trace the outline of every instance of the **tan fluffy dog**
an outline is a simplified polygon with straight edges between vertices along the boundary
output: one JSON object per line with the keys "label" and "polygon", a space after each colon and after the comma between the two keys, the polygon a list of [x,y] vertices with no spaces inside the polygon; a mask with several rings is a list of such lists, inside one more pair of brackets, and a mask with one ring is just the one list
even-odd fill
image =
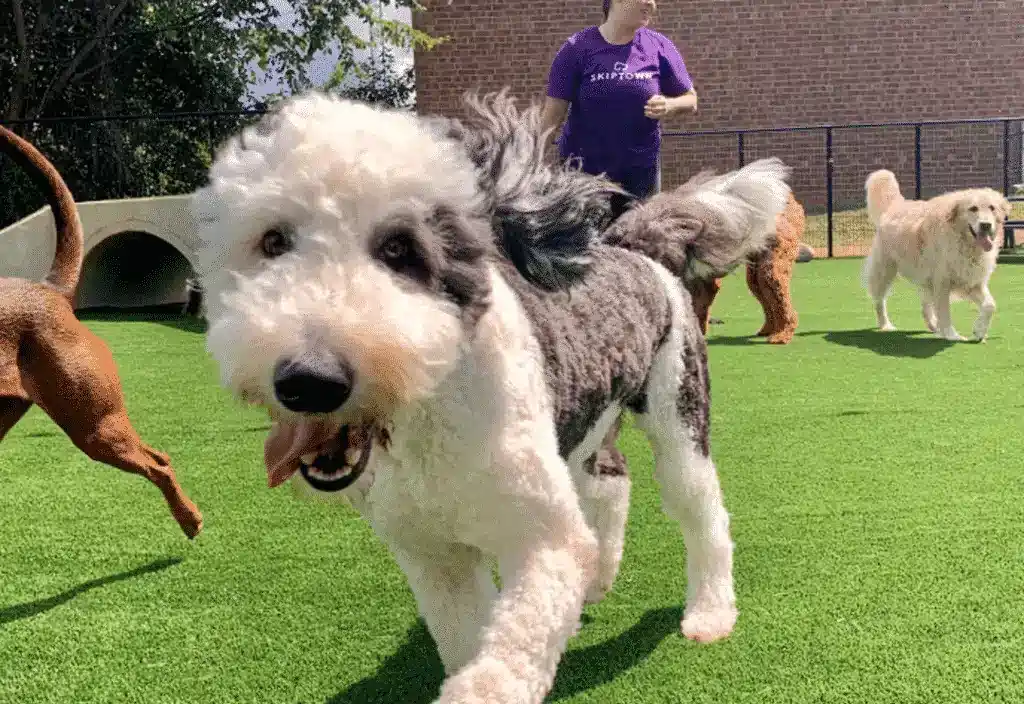
{"label": "tan fluffy dog", "polygon": [[980,310],[972,331],[975,339],[982,340],[986,337],[996,306],[987,284],[994,270],[1003,234],[1003,224],[1010,214],[1012,205],[999,192],[989,188],[975,188],[949,192],[924,201],[904,199],[893,172],[880,169],[870,174],[865,183],[868,215],[877,231],[863,271],[864,282],[874,303],[878,327],[884,331],[896,330],[887,313],[886,301],[897,275],[901,275],[918,287],[924,319],[929,329],[945,340],[965,340],[953,327],[950,311],[951,299],[964,298],[973,301]]}
{"label": "tan fluffy dog", "polygon": [[72,195],[54,167],[32,145],[0,126],[0,149],[28,171],[47,196],[56,225],[57,241],[53,267],[42,284],[15,278],[0,278],[0,441],[34,404],[38,404],[84,453],[94,460],[146,478],[160,489],[180,527],[190,539],[201,531],[203,517],[178,484],[167,455],[144,444],[129,421],[114,360],[107,346],[75,317],[71,303],[80,277],[84,247],[82,227]]}
{"label": "tan fluffy dog", "polygon": [[[758,255],[748,264],[746,276],[748,288],[761,305],[764,312],[765,323],[756,335],[766,337],[770,344],[788,344],[792,339],[798,324],[798,316],[792,304],[790,290],[793,267],[798,254],[805,227],[805,210],[791,193],[785,210],[778,218],[775,236],[771,247]],[[695,311],[705,336],[708,328],[711,306],[721,286],[721,279],[703,279],[688,284]]]}

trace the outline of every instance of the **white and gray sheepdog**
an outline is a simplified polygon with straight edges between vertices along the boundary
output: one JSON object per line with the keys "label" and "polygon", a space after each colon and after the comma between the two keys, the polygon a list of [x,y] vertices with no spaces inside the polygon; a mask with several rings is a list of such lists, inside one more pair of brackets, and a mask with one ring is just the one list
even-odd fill
{"label": "white and gray sheepdog", "polygon": [[[627,408],[652,442],[665,511],[680,523],[687,550],[687,593],[682,633],[704,643],[728,636],[737,620],[729,522],[709,448],[709,383],[705,344],[679,277],[721,275],[763,246],[788,198],[788,169],[774,158],[659,198],[608,229],[611,182],[546,163],[536,106],[520,113],[505,93],[469,100],[467,121],[416,116],[316,94],[294,98],[223,146],[193,201],[204,244],[202,284],[207,294],[208,348],[236,397],[266,407],[275,422],[264,451],[270,487],[291,481],[302,494],[348,501],[362,513],[403,569],[447,671],[438,702],[529,704],[543,701],[587,597],[596,601],[611,587],[621,556],[629,495],[628,477],[599,471],[593,459],[603,437]],[[504,585],[499,593],[489,570],[494,558]]]}

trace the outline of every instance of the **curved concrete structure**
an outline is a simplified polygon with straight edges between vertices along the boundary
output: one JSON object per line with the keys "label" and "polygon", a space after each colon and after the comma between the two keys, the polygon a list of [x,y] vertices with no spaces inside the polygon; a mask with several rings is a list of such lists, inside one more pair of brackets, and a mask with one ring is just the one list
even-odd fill
{"label": "curved concrete structure", "polygon": [[[117,307],[137,307],[182,303],[187,299],[186,279],[194,273],[194,254],[198,245],[194,221],[188,210],[189,195],[81,202],[78,206],[85,234],[85,257],[82,277],[76,300],[76,308]],[[51,266],[55,245],[55,227],[48,205],[0,232],[0,275],[42,280]]]}

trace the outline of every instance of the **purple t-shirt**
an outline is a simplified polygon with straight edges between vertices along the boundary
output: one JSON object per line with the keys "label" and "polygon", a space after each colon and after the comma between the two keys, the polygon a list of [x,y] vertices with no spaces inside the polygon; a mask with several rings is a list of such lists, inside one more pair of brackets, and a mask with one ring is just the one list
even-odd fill
{"label": "purple t-shirt", "polygon": [[668,38],[645,27],[640,29],[631,43],[622,45],[611,44],[604,39],[596,25],[572,35],[557,52],[550,69],[547,96],[569,101],[569,111],[559,142],[562,158],[576,157],[582,161],[582,168],[589,173],[606,172],[613,180],[626,169],[656,165],[661,141],[660,121],[644,116],[644,105],[657,93],[674,98],[692,90],[692,82],[679,51]]}

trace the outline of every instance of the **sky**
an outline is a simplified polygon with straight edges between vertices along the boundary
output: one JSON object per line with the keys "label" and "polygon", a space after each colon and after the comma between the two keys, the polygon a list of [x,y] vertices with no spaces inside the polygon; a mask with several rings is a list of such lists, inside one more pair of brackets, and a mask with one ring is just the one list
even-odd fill
{"label": "sky", "polygon": [[[327,56],[316,57],[309,68],[311,78],[318,83],[325,81],[330,75],[334,67],[333,57],[336,56],[336,51]],[[254,95],[258,98],[274,91],[278,85],[278,77],[261,71],[257,66],[251,66],[259,78],[252,84]],[[411,12],[409,8],[402,7],[382,6],[383,14],[390,19],[397,19],[407,23],[411,22]],[[411,66],[413,62],[412,50],[395,49],[396,68],[403,70]],[[293,22],[294,16],[288,3],[283,1],[274,3],[282,10],[281,25],[286,26]],[[369,39],[368,27],[364,21],[355,18],[349,23],[357,35],[364,39]],[[356,53],[357,59],[365,58],[366,51]]]}

